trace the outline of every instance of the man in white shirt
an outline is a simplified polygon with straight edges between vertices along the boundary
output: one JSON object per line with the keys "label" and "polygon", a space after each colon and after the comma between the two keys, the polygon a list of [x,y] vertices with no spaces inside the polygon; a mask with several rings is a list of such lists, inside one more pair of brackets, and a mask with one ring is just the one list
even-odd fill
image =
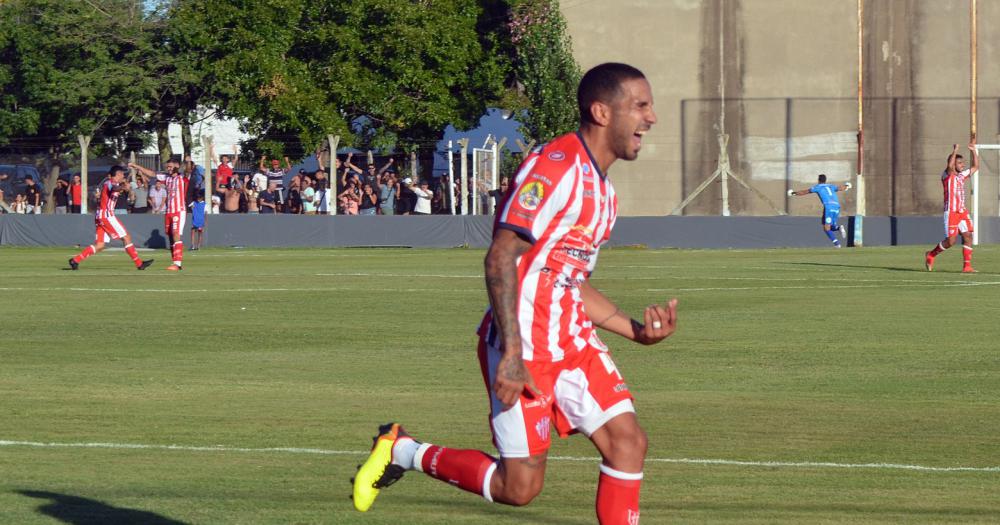
{"label": "man in white shirt", "polygon": [[416,200],[413,211],[414,215],[431,215],[431,203],[432,193],[429,188],[429,182],[425,179],[420,182],[419,187],[411,186],[411,189],[416,196]]}

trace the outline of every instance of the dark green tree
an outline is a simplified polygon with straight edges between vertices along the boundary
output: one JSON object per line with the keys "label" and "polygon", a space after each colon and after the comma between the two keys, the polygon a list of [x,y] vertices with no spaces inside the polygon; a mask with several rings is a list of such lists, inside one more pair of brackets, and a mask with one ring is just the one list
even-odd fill
{"label": "dark green tree", "polygon": [[436,140],[445,124],[469,124],[500,96],[508,67],[506,58],[495,51],[503,20],[494,24],[495,32],[478,31],[483,11],[476,0],[358,0],[332,3],[327,0],[285,0],[268,2],[232,0],[175,0],[172,22],[186,29],[176,36],[192,52],[196,50],[214,85],[212,96],[225,113],[245,120],[248,131],[257,137],[254,145],[258,154],[299,156],[310,153],[330,133],[342,135],[342,144],[376,148],[413,147]]}
{"label": "dark green tree", "polygon": [[[579,67],[573,58],[570,39],[566,30],[566,22],[559,9],[559,3],[555,0],[512,0],[509,27],[509,38],[513,48],[514,97],[508,95],[509,109],[526,111],[519,112],[519,120],[525,125],[524,135],[542,141],[576,129],[579,120],[576,99],[576,91],[581,75]],[[521,97],[516,95],[522,95],[526,102],[522,107]]]}
{"label": "dark green tree", "polygon": [[0,82],[5,84],[0,103],[0,143],[10,150],[27,143],[45,150],[46,190],[51,190],[70,153],[78,151],[78,134],[93,137],[93,145],[115,151],[115,139],[138,135],[144,127],[156,81],[148,73],[144,63],[150,52],[151,42],[144,31],[142,2],[138,0],[92,0],[88,2],[68,2],[57,0],[10,0],[0,4],[0,27],[4,28],[0,43]]}

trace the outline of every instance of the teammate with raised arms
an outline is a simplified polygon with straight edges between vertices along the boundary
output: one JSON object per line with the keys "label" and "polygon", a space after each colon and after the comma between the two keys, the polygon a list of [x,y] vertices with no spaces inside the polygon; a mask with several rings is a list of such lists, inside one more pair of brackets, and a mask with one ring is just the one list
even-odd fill
{"label": "teammate with raised arms", "polygon": [[973,161],[971,168],[966,168],[964,158],[958,154],[958,144],[954,144],[952,153],[948,157],[946,169],[941,176],[944,198],[944,208],[943,215],[945,230],[945,238],[930,251],[925,253],[925,267],[927,271],[932,271],[934,266],[935,258],[938,254],[954,245],[957,238],[961,234],[963,246],[963,273],[972,273],[976,272],[971,265],[973,238],[973,223],[965,204],[965,185],[968,179],[979,170],[979,160],[975,140],[968,145]]}
{"label": "teammate with raised arms", "polygon": [[165,163],[166,173],[155,173],[151,170],[130,162],[129,167],[138,170],[148,177],[163,181],[167,191],[167,202],[164,227],[167,238],[171,240],[172,264],[165,269],[172,271],[181,271],[183,262],[183,232],[185,227],[187,211],[186,200],[189,180],[180,172],[180,163],[172,159]]}
{"label": "teammate with raised arms", "polygon": [[594,67],[583,76],[577,93],[581,120],[579,131],[557,137],[526,157],[496,216],[492,242],[485,259],[485,276],[490,305],[479,327],[478,355],[490,402],[491,428],[499,459],[479,450],[452,449],[414,440],[396,422],[381,426],[369,457],[355,477],[353,498],[356,509],[367,512],[381,489],[396,481],[408,470],[416,470],[492,501],[513,505],[527,505],[542,491],[551,429],[564,437],[576,431],[588,436],[602,456],[596,502],[596,514],[601,524],[635,524],[639,518],[639,496],[648,439],[637,420],[629,389],[596,331],[599,327],[645,345],[655,344],[671,335],[677,327],[677,300],[646,306],[640,321],[631,318],[589,283],[601,247],[609,238],[616,219],[618,202],[607,171],[617,159],[634,160],[650,127],[657,122],[650,85],[640,70],[624,64],[610,63]]}

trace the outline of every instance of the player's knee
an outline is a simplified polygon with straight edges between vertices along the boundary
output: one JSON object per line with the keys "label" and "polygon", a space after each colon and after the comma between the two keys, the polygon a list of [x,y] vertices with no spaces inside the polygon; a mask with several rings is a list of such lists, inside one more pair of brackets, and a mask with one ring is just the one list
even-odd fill
{"label": "player's knee", "polygon": [[524,506],[530,504],[541,492],[543,485],[542,479],[533,480],[526,482],[504,485],[503,494],[499,497],[494,497],[499,501],[514,506]]}
{"label": "player's knee", "polygon": [[645,458],[648,448],[648,438],[644,430],[636,424],[627,430],[618,432],[614,437],[612,441],[612,448],[613,460],[629,462],[636,461],[640,461]]}

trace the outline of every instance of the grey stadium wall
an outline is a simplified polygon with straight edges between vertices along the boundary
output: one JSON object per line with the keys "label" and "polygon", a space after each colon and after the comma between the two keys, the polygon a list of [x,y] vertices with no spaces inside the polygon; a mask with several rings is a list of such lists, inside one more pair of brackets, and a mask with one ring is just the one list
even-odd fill
{"label": "grey stadium wall", "polygon": [[[490,237],[493,217],[433,216],[376,216],[213,215],[207,217],[204,245],[214,247],[345,247],[394,246],[422,248],[487,247]],[[818,217],[740,217],[669,216],[665,217],[622,217],[618,219],[610,246],[645,246],[651,248],[743,249],[793,247],[829,247],[829,242],[821,230]],[[91,215],[8,215],[0,215],[0,246],[75,246],[93,243],[94,225]],[[864,246],[931,244],[943,238],[942,217],[907,216],[903,217],[864,217]],[[167,247],[162,215],[128,215],[119,217],[137,246],[151,248]],[[1000,243],[1000,217],[981,218],[979,226],[981,243]],[[185,232],[185,243],[191,237]]]}

